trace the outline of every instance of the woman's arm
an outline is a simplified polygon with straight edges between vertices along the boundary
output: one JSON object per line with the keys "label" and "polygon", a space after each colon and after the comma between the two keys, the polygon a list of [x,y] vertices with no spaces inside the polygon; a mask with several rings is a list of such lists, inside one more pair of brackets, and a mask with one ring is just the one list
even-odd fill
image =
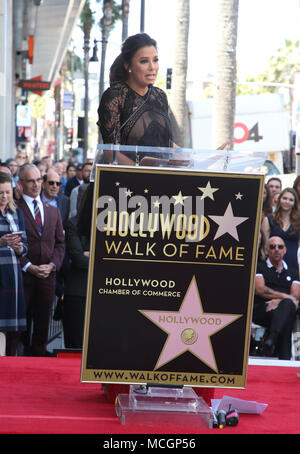
{"label": "woman's arm", "polygon": [[265,217],[262,222],[261,227],[262,241],[263,239],[262,244],[263,244],[265,249],[266,249],[268,240],[269,240],[270,236],[270,227],[268,217]]}

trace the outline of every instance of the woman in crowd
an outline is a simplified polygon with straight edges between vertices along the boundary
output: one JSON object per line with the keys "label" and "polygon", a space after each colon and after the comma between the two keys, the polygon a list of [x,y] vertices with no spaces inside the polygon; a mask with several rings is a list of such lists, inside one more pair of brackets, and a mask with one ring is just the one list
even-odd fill
{"label": "woman in crowd", "polygon": [[[263,202],[261,218],[261,227],[263,222],[264,218],[272,213],[272,199],[270,191],[267,185],[267,184],[264,185],[263,194]],[[265,238],[263,234],[262,233],[262,229],[260,229],[259,236],[258,262],[259,261],[261,261],[265,260],[266,256],[265,251],[265,246],[264,242]]]}
{"label": "woman in crowd", "polygon": [[23,214],[21,210],[15,207],[13,199],[12,177],[7,173],[0,173],[0,331],[6,335],[6,354],[10,356],[16,355],[21,331],[26,330],[26,315],[24,292],[23,287],[22,274],[18,258],[26,254],[28,248]]}
{"label": "woman in crowd", "polygon": [[264,244],[267,244],[268,239],[272,236],[280,236],[285,242],[287,250],[284,260],[290,268],[292,268],[298,271],[298,254],[300,227],[300,221],[299,200],[296,191],[292,188],[285,188],[280,194],[275,212],[265,217],[262,223],[262,232],[264,239]]}
{"label": "woman in crowd", "polygon": [[272,199],[270,191],[267,185],[267,184],[264,185],[263,194],[263,198],[262,215],[262,219],[261,219],[263,222],[264,217],[270,214],[272,214]]}
{"label": "woman in crowd", "polygon": [[293,184],[293,188],[297,193],[300,201],[300,175],[298,175],[295,179]]}

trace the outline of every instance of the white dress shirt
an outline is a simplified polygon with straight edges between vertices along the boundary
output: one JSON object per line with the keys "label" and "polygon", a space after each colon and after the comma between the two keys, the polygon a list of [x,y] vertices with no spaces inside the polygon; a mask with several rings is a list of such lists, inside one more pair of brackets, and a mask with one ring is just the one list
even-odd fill
{"label": "white dress shirt", "polygon": [[[22,194],[23,198],[27,205],[34,219],[35,219],[34,211],[34,207],[33,200],[35,199],[25,194]],[[42,225],[44,225],[44,207],[39,194],[36,198],[37,203],[40,210],[42,222]],[[23,267],[23,271],[25,272],[31,264],[31,262],[29,262]]]}
{"label": "white dress shirt", "polygon": [[[34,219],[35,219],[34,211],[34,207],[33,200],[35,199],[25,194],[23,194],[23,198],[28,206]],[[39,194],[36,198],[37,203],[41,214],[42,224],[43,226],[44,224],[44,207]]]}

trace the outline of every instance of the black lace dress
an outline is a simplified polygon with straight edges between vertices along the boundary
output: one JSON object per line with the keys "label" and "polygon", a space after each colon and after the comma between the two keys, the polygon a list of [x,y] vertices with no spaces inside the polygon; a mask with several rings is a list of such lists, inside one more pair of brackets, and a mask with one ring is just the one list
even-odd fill
{"label": "black lace dress", "polygon": [[[142,96],[133,90],[125,83],[117,83],[109,88],[103,93],[98,111],[99,118],[97,123],[100,128],[101,133],[104,143],[118,143],[122,145],[131,145],[161,147],[172,147],[173,142],[172,138],[171,125],[168,113],[168,104],[167,97],[163,90],[157,87],[152,87],[150,95],[147,101],[118,133],[120,128],[140,105],[144,102],[148,94]],[[136,154],[125,153],[126,155],[135,161]],[[146,154],[138,153],[139,160]],[[157,155],[146,152],[147,156],[157,156]]]}

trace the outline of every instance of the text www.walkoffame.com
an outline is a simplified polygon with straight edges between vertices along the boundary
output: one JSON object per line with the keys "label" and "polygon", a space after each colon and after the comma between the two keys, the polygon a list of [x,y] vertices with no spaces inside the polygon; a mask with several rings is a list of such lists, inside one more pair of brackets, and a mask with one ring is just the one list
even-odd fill
{"label": "text www.walkoffame.com", "polygon": [[235,376],[219,375],[189,374],[166,372],[157,372],[119,371],[106,371],[102,370],[93,372],[95,379],[106,381],[134,382],[138,383],[142,382],[151,383],[160,383],[173,384],[180,383],[188,385],[197,385],[204,384],[208,386],[211,385],[225,385],[234,386],[235,382]]}

